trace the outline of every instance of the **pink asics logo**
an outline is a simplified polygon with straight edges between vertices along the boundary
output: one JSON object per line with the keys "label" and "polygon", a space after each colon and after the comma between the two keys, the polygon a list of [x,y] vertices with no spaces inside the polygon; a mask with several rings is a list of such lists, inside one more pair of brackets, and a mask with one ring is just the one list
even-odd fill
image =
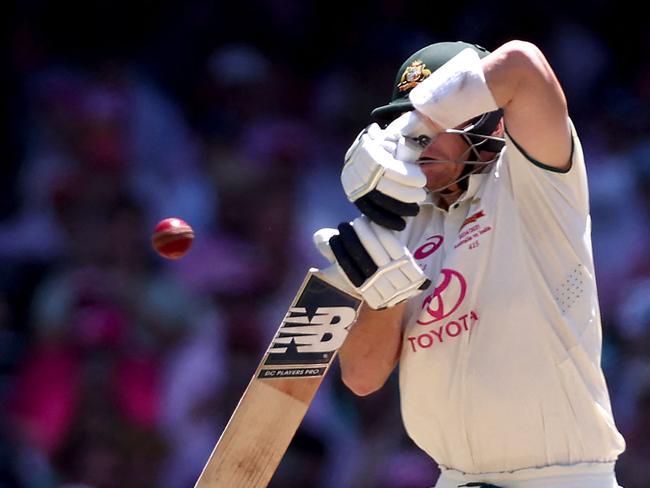
{"label": "pink asics logo", "polygon": [[434,235],[426,239],[427,242],[414,251],[413,256],[414,254],[415,259],[420,260],[425,258],[429,256],[435,252],[441,245],[444,239],[443,235]]}

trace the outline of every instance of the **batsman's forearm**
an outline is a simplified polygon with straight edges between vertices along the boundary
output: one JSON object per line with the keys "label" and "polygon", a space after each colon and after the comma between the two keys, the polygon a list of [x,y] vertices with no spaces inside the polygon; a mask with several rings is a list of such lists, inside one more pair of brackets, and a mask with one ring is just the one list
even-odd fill
{"label": "batsman's forearm", "polygon": [[354,393],[360,396],[364,396],[374,392],[382,387],[396,366],[400,354],[402,334],[402,320],[405,308],[405,303],[383,310],[374,310],[364,304],[360,310],[358,320],[351,329],[345,342],[339,351],[338,355],[341,367],[342,380]]}

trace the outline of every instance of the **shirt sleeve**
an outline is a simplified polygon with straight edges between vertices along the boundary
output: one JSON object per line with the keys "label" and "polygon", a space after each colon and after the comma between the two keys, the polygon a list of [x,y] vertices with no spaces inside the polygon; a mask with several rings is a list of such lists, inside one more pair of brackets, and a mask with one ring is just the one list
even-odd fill
{"label": "shirt sleeve", "polygon": [[549,294],[555,301],[559,309],[566,319],[567,326],[556,330],[559,335],[566,338],[565,343],[570,344],[581,335],[595,306],[591,298],[596,297],[591,236],[591,224],[589,211],[587,179],[582,149],[572,123],[573,150],[570,168],[563,172],[533,161],[508,137],[503,155],[503,172],[509,176],[503,182],[509,185],[515,211],[511,225],[517,228],[530,259],[526,261],[530,279],[538,283],[540,295]]}
{"label": "shirt sleeve", "polygon": [[531,158],[518,143],[506,133],[506,149],[504,153],[505,170],[508,174],[512,193],[516,201],[520,216],[525,225],[537,234],[547,234],[552,231],[554,236],[571,234],[575,229],[575,225],[585,221],[589,213],[589,199],[585,163],[582,148],[573,124],[570,122],[572,141],[571,165],[568,170],[561,170],[544,164]]}

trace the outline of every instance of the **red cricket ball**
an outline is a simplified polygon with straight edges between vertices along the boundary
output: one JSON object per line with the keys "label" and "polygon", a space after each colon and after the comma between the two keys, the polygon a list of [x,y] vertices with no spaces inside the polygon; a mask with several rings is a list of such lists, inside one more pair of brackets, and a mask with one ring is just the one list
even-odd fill
{"label": "red cricket ball", "polygon": [[189,250],[192,244],[194,237],[194,232],[190,225],[183,220],[178,218],[166,218],[158,223],[155,228],[152,237],[152,244],[157,253],[163,257],[169,259],[178,259],[184,256]]}

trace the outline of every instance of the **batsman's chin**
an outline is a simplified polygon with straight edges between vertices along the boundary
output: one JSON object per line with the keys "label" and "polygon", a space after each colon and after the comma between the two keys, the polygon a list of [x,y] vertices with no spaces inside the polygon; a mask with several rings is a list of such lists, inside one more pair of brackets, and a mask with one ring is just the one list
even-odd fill
{"label": "batsman's chin", "polygon": [[459,175],[462,170],[462,166],[455,163],[426,163],[419,166],[427,178],[426,187],[429,191],[433,192],[452,184],[457,180]]}

